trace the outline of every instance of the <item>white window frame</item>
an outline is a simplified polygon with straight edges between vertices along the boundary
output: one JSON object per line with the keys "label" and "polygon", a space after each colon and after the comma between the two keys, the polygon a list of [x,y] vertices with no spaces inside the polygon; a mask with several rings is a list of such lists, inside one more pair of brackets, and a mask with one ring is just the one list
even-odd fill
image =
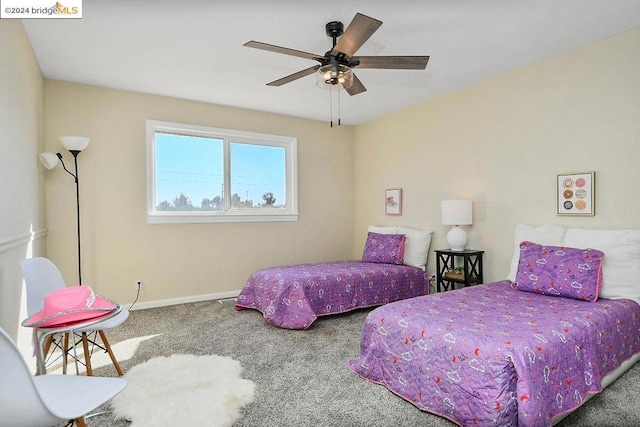
{"label": "white window frame", "polygon": [[[148,119],[146,123],[147,155],[147,222],[151,224],[170,223],[204,223],[227,222],[265,222],[298,221],[297,170],[297,138],[293,137],[273,135],[217,128],[188,124],[160,121]],[[156,209],[155,179],[156,175],[155,160],[155,132],[204,137],[223,140],[224,150],[224,194],[225,206],[223,211],[160,211]],[[231,142],[236,142],[285,148],[285,158],[286,178],[285,187],[286,207],[280,208],[230,209],[230,161],[229,148]]]}

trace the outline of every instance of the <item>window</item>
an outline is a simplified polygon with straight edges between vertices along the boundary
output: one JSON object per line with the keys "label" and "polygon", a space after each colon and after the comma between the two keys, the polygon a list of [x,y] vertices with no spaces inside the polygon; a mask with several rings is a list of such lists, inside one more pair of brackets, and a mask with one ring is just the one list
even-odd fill
{"label": "window", "polygon": [[297,221],[297,191],[296,138],[157,121],[147,119],[147,218],[149,223],[202,222]]}

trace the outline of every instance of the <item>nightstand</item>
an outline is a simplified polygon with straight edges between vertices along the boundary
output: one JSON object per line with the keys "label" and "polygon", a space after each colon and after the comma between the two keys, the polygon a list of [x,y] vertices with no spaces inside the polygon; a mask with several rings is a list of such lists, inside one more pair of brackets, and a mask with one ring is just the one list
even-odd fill
{"label": "nightstand", "polygon": [[[462,284],[466,287],[483,283],[483,273],[482,256],[485,251],[473,250],[454,251],[447,249],[435,250],[437,270],[436,274],[437,292],[450,290],[454,290],[456,284]],[[463,272],[457,273],[453,272],[454,267],[461,267]]]}

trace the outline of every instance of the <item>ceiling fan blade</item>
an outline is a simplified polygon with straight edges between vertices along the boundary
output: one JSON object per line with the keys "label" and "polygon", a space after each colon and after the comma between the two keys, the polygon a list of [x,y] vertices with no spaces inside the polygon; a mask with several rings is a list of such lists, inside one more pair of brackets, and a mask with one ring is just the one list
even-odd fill
{"label": "ceiling fan blade", "polygon": [[255,41],[249,41],[243,45],[243,46],[279,53],[309,59],[315,60],[317,58],[322,58],[322,55],[315,54],[288,48]]}
{"label": "ceiling fan blade", "polygon": [[350,87],[345,89],[350,96],[353,96],[366,91],[367,90],[366,88],[355,74],[353,74],[353,83]]}
{"label": "ceiling fan blade", "polygon": [[303,70],[297,72],[290,75],[277,80],[271,82],[266,85],[270,86],[281,86],[285,84],[314,73],[321,65],[316,65]]}
{"label": "ceiling fan blade", "polygon": [[429,60],[430,56],[357,56],[352,58],[353,61],[359,61],[358,68],[367,69],[425,69]]}
{"label": "ceiling fan blade", "polygon": [[355,53],[371,36],[382,24],[382,21],[357,13],[343,34],[339,39],[335,47],[332,49],[331,54],[335,55],[341,52],[352,58]]}

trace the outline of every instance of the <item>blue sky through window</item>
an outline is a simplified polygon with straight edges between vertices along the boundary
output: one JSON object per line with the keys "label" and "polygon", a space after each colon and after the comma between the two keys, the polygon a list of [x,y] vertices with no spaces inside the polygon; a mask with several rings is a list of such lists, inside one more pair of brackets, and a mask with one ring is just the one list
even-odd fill
{"label": "blue sky through window", "polygon": [[231,194],[237,193],[243,200],[252,200],[254,204],[260,204],[264,202],[262,195],[268,192],[273,193],[276,199],[276,205],[281,205],[285,203],[284,188],[285,178],[285,149],[280,147],[265,146],[231,142],[230,146],[231,150]]}
{"label": "blue sky through window", "polygon": [[[155,132],[156,205],[164,201],[171,202],[183,192],[197,208],[205,197],[211,199],[222,195],[224,174],[223,153],[224,145],[222,139],[180,135]],[[285,204],[285,149],[281,147],[266,146],[232,142],[230,146],[231,154],[231,193],[237,193],[242,200],[252,200],[255,205],[264,203],[262,195],[267,192],[272,192],[276,199],[276,205]]]}

